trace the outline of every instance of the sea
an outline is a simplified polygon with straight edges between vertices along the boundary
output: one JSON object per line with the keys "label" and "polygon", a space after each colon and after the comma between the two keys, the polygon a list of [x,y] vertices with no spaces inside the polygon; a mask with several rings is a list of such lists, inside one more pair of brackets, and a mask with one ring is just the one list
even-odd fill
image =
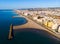
{"label": "sea", "polygon": [[4,10],[0,10],[0,44],[60,44],[60,40],[59,40],[55,37],[53,36],[49,33],[43,30],[41,30],[33,28],[26,28],[24,29],[25,28],[21,29],[14,30],[13,28],[14,34],[14,38],[10,40],[8,38],[10,27],[11,24],[13,24],[13,26],[22,25],[28,22],[27,21],[25,18],[21,17],[17,18],[13,18],[13,16],[20,16],[17,14],[16,13],[14,10],[10,9],[4,9],[6,10],[2,9]]}

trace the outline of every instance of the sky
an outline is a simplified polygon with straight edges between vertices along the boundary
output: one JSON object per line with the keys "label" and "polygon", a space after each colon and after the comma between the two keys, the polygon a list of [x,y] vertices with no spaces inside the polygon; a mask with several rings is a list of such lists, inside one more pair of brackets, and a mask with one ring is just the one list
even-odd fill
{"label": "sky", "polygon": [[13,9],[26,8],[40,8],[53,7],[60,7],[60,0],[0,0],[0,9]]}

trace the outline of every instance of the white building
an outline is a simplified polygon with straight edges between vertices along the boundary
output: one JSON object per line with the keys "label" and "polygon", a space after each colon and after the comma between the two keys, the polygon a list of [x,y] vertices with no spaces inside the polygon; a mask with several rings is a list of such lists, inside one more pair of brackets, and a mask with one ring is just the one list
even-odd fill
{"label": "white building", "polygon": [[52,25],[52,29],[55,30],[57,29],[58,25],[57,23],[56,23]]}
{"label": "white building", "polygon": [[24,13],[25,16],[29,15],[27,14],[29,13]]}
{"label": "white building", "polygon": [[37,17],[33,17],[33,20],[37,20]]}

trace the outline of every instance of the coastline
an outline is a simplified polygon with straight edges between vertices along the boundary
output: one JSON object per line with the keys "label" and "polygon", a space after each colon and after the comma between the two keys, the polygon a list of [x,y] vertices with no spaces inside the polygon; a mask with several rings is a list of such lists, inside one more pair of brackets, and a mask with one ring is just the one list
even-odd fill
{"label": "coastline", "polygon": [[[25,18],[29,20],[30,20],[29,26],[30,25],[33,24],[35,24],[29,27],[28,26],[28,25],[22,26],[24,25],[20,26],[14,26],[13,29],[15,30],[16,29],[28,27],[26,28],[35,28],[39,27],[37,28],[42,29],[48,32],[55,37],[60,40],[60,36],[58,34],[54,33],[46,28],[44,28],[44,27],[40,25],[28,18],[19,13],[19,11],[16,12],[16,13]],[[32,24],[32,22],[33,22],[33,23]]]}

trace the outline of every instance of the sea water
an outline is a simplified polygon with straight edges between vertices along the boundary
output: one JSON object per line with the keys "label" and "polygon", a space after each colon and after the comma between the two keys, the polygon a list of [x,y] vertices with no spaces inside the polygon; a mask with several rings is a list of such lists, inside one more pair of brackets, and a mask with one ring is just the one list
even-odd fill
{"label": "sea water", "polygon": [[22,25],[28,22],[27,21],[26,19],[21,17],[17,18],[13,18],[13,16],[18,16],[16,15],[20,16],[17,14],[12,10],[0,10],[0,44],[59,44],[60,42],[60,41],[57,40],[51,35],[47,32],[42,30],[32,29],[33,28],[27,29],[29,28],[19,30],[19,29],[15,31],[14,32],[15,36],[14,39],[10,40],[8,40],[8,36],[10,27],[11,24],[16,25]]}

